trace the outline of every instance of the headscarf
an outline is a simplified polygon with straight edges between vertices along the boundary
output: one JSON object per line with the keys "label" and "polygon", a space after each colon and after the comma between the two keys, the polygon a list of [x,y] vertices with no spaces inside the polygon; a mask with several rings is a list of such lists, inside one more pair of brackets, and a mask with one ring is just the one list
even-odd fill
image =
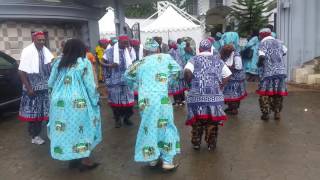
{"label": "headscarf", "polygon": [[131,39],[130,41],[130,45],[134,47],[138,47],[140,45],[140,41],[136,39]]}
{"label": "headscarf", "polygon": [[269,28],[264,28],[260,30],[259,32],[259,36],[261,39],[265,39],[264,38],[272,35],[271,29]]}
{"label": "headscarf", "polygon": [[199,51],[203,51],[201,52],[205,51],[209,51],[210,53],[212,45],[212,44],[210,40],[209,39],[205,39],[201,41],[199,47]]}
{"label": "headscarf", "polygon": [[208,37],[208,39],[211,43],[212,45],[215,41],[215,39],[213,37]]}
{"label": "headscarf", "polygon": [[177,43],[174,41],[169,41],[169,49],[177,49]]}
{"label": "headscarf", "polygon": [[216,35],[216,37],[221,38],[222,37],[222,33],[221,32],[217,32]]}
{"label": "headscarf", "polygon": [[114,44],[118,42],[118,39],[116,37],[112,37],[111,36],[110,41],[114,43]]}
{"label": "headscarf", "polygon": [[104,39],[99,40],[100,43],[105,44],[109,43],[109,40],[104,38]]}
{"label": "headscarf", "polygon": [[158,50],[159,46],[159,45],[154,39],[150,38],[148,38],[145,43],[144,45],[144,49],[151,52],[156,52]]}
{"label": "headscarf", "polygon": [[238,33],[236,32],[227,32],[223,34],[221,40],[221,46],[228,45],[228,44],[232,44],[236,50],[237,51],[239,52],[240,51],[239,40],[240,39]]}
{"label": "headscarf", "polygon": [[121,41],[129,41],[129,37],[125,35],[121,35],[123,36],[119,36],[118,40]]}
{"label": "headscarf", "polygon": [[42,35],[44,36],[45,35],[44,32],[40,31],[35,32],[33,33],[33,37],[36,37]]}

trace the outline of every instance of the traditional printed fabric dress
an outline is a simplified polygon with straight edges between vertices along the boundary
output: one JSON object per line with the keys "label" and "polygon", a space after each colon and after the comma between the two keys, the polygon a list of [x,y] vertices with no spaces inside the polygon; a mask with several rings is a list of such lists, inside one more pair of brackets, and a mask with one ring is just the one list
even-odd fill
{"label": "traditional printed fabric dress", "polygon": [[[173,81],[173,82],[169,84],[169,95],[173,95],[173,96],[182,94],[187,90],[186,85],[183,74],[182,70],[179,74],[179,79],[177,81]],[[174,60],[178,63],[181,69],[183,69],[185,65],[185,63],[183,59],[179,56],[179,51],[172,48],[169,51],[169,53]]]}
{"label": "traditional printed fabric dress", "polygon": [[[105,50],[106,49],[102,48],[99,44],[95,49],[96,54],[98,59],[98,61],[102,62],[103,60],[103,55]],[[99,63],[98,68],[98,80],[101,81],[103,80],[103,68]]]}
{"label": "traditional printed fabric dress", "polygon": [[188,125],[192,125],[198,121],[202,119],[211,121],[216,123],[221,124],[227,119],[227,117],[223,109],[224,101],[224,97],[220,86],[222,82],[222,70],[225,65],[223,61],[221,60],[219,55],[214,56],[210,55],[211,56],[196,56],[188,62],[194,66],[193,78],[191,82],[191,87],[188,94],[187,98],[188,110],[188,115],[186,123]]}
{"label": "traditional printed fabric dress", "polygon": [[[108,95],[109,103],[111,107],[130,107],[134,106],[134,95],[133,90],[132,90],[128,87],[126,82],[124,78],[124,74],[127,68],[126,67],[126,62],[125,58],[124,51],[123,49],[119,49],[119,59],[120,57],[119,63],[120,63],[118,67],[114,68],[105,68],[105,82],[108,89],[109,94]],[[114,62],[114,57],[113,59],[114,53],[114,47],[110,47],[106,52],[105,57],[106,57],[105,62],[107,64],[113,64]]]}
{"label": "traditional printed fabric dress", "polygon": [[251,48],[252,52],[253,50],[252,58],[250,59],[244,59],[244,64],[245,72],[254,75],[258,75],[258,69],[257,65],[259,57],[258,56],[258,51],[260,42],[257,36],[253,36],[246,45],[245,48]]}
{"label": "traditional printed fabric dress", "polygon": [[154,55],[148,56],[130,66],[126,73],[126,79],[132,87],[134,83],[138,83],[139,101],[139,105],[141,117],[141,122],[137,137],[135,149],[135,161],[142,162],[149,162],[161,158],[166,162],[171,163],[174,156],[180,152],[180,143],[179,134],[174,122],[173,109],[168,94],[168,84],[171,79],[168,78],[178,76],[181,67],[167,54],[156,54]]}
{"label": "traditional printed fabric dress", "polygon": [[224,101],[227,102],[236,102],[240,101],[246,97],[247,93],[245,87],[245,74],[244,70],[242,66],[242,62],[241,57],[239,53],[235,52],[229,60],[231,60],[230,64],[228,64],[228,60],[226,63],[232,73],[228,82],[223,91],[224,97]]}
{"label": "traditional printed fabric dress", "polygon": [[48,81],[50,74],[50,64],[44,64],[44,58],[45,58],[43,53],[42,50],[38,50],[39,58],[39,73],[27,73],[27,77],[29,81],[32,88],[36,95],[33,97],[28,96],[26,88],[23,85],[22,95],[20,104],[19,119],[22,121],[30,121],[28,122],[41,121],[48,120],[49,107],[48,90]]}
{"label": "traditional printed fabric dress", "polygon": [[51,151],[51,155],[54,159],[63,160],[69,160],[89,157],[91,152],[102,139],[101,130],[100,108],[98,104],[99,97],[94,80],[91,62],[87,59],[78,58],[77,62],[73,67],[66,69],[58,70],[60,59],[54,63],[49,81],[49,86],[51,91],[50,98],[50,120],[48,124],[48,135],[51,142],[50,147]]}
{"label": "traditional printed fabric dress", "polygon": [[279,40],[275,39],[269,35],[261,41],[259,48],[259,54],[265,56],[265,60],[262,67],[259,74],[260,78],[260,81],[257,93],[262,96],[270,96],[275,95],[286,96],[288,95],[286,83],[285,79],[287,78],[285,63],[283,57],[287,50],[286,49]]}

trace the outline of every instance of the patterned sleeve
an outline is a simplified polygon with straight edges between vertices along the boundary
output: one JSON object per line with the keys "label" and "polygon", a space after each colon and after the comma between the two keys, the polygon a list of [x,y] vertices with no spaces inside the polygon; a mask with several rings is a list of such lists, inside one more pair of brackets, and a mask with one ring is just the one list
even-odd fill
{"label": "patterned sleeve", "polygon": [[179,64],[169,55],[167,55],[168,61],[169,76],[174,77],[179,77],[179,73],[181,72],[181,68]]}
{"label": "patterned sleeve", "polygon": [[86,89],[88,96],[90,99],[92,105],[97,106],[98,104],[99,99],[99,95],[97,89],[94,79],[94,76],[92,67],[91,62],[87,59],[83,59],[85,64],[85,66],[82,73],[82,77],[83,79],[84,85]]}
{"label": "patterned sleeve", "polygon": [[110,49],[105,50],[103,57],[105,63],[107,64],[111,64],[113,60],[113,52],[112,54],[113,48],[108,48]]}
{"label": "patterned sleeve", "polygon": [[130,66],[126,71],[124,75],[126,81],[129,87],[132,89],[134,88],[134,84],[135,84],[137,80],[137,76],[138,68],[140,65],[142,60],[139,60],[137,61]]}
{"label": "patterned sleeve", "polygon": [[247,43],[245,47],[248,48],[256,45],[257,42],[259,42],[258,37],[254,36],[256,37],[251,38],[248,43]]}

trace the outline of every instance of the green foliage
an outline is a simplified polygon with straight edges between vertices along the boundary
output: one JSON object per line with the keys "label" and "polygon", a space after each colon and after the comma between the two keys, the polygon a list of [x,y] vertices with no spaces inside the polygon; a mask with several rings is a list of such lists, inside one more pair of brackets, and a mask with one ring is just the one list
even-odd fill
{"label": "green foliage", "polygon": [[[146,18],[157,12],[157,1],[145,1],[145,2],[138,4],[132,5],[125,7],[125,16],[129,18]],[[178,7],[182,9],[186,9],[189,13],[191,13],[193,9],[192,10],[193,1],[191,0],[167,0]],[[160,1],[162,0],[157,0]]]}
{"label": "green foliage", "polygon": [[144,2],[146,3],[132,5],[125,7],[125,16],[129,18],[145,18],[150,16],[156,12],[156,4],[153,2]]}
{"label": "green foliage", "polygon": [[272,14],[269,9],[272,3],[268,3],[267,4],[265,0],[238,0],[231,5],[232,10],[231,15],[233,17],[239,22],[238,27],[238,31],[241,37],[242,36],[246,36],[250,34],[252,30],[258,30],[268,24],[268,19]]}

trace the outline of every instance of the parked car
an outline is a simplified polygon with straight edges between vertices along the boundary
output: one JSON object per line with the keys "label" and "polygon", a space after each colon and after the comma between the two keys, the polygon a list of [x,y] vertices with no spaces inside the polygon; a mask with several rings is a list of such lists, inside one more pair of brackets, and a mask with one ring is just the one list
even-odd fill
{"label": "parked car", "polygon": [[0,51],[0,115],[6,112],[18,111],[20,102],[22,88],[22,84],[19,77],[18,72],[18,65],[16,60],[12,57]]}

